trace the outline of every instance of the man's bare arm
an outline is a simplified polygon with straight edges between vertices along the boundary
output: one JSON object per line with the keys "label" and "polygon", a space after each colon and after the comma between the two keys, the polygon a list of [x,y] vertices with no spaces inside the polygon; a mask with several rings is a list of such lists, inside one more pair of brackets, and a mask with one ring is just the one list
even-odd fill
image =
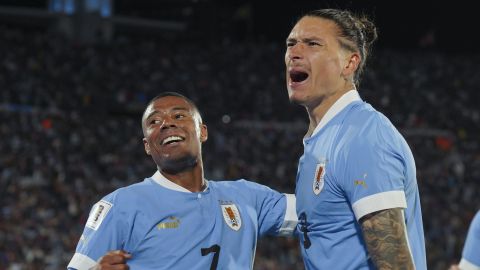
{"label": "man's bare arm", "polygon": [[402,212],[403,210],[399,208],[394,208],[380,211],[369,214],[361,218],[360,222],[362,229],[368,252],[372,260],[378,269],[415,269],[412,256],[409,249],[405,226],[404,218]]}

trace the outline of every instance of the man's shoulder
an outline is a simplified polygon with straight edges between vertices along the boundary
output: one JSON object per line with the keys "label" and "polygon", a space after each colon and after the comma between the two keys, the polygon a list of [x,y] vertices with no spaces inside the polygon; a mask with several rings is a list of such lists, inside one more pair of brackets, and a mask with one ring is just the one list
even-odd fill
{"label": "man's shoulder", "polygon": [[209,185],[211,185],[217,188],[223,189],[223,188],[227,189],[232,188],[241,188],[242,186],[254,184],[258,184],[248,180],[244,179],[232,179],[230,180],[209,180]]}
{"label": "man's shoulder", "polygon": [[246,191],[251,192],[249,191],[270,189],[270,188],[266,186],[256,182],[244,179],[237,179],[235,180],[220,180],[216,181],[214,180],[210,180],[209,183],[211,185],[215,188],[219,190],[240,191],[238,192]]}
{"label": "man's shoulder", "polygon": [[345,119],[347,123],[354,124],[391,124],[390,120],[382,113],[375,109],[373,106],[366,102],[360,102],[355,104],[354,104],[348,112],[346,119]]}
{"label": "man's shoulder", "polygon": [[398,131],[387,116],[373,108],[370,104],[363,102],[351,108],[344,120],[342,127],[343,129],[342,134],[350,134],[350,138],[353,140],[360,140],[364,141],[366,138],[390,136],[398,136]]}
{"label": "man's shoulder", "polygon": [[336,149],[335,153],[339,154],[343,154],[348,157],[356,159],[361,155],[365,155],[373,149],[391,151],[399,151],[399,149],[405,149],[406,142],[401,134],[398,130],[385,115],[375,109],[368,103],[362,102],[351,108],[341,125],[338,134],[342,134],[335,140]]}
{"label": "man's shoulder", "polygon": [[480,210],[478,210],[472,221],[472,226],[476,231],[480,237]]}
{"label": "man's shoulder", "polygon": [[144,179],[143,181],[131,184],[127,186],[118,188],[104,197],[104,201],[114,202],[119,203],[126,203],[128,204],[130,200],[136,197],[141,197],[144,192],[151,192],[152,188],[151,181],[148,181],[148,179]]}

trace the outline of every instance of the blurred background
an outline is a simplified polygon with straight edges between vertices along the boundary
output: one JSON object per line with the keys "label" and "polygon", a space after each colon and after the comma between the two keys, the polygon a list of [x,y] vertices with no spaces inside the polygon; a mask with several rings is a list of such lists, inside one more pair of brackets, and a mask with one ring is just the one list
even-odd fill
{"label": "blurred background", "polygon": [[[307,126],[307,116],[301,107],[289,104],[284,79],[284,63],[285,39],[297,17],[308,10],[328,7],[345,8],[369,15],[379,27],[379,40],[375,46],[359,89],[361,96],[389,118],[405,137],[415,155],[422,206],[429,269],[447,269],[450,264],[459,261],[469,223],[480,206],[479,89],[480,77],[476,14],[474,8],[459,1],[302,1],[138,0],[134,1],[120,0],[0,0],[0,270],[64,269],[74,252],[91,206],[105,195],[120,187],[140,181],[154,173],[155,165],[143,151],[140,119],[143,109],[150,98],[163,91],[178,91],[193,99],[198,105],[209,128],[209,139],[204,146],[204,162],[208,179],[247,178],[270,186],[282,192],[293,193],[298,159],[302,152],[302,138]],[[259,241],[255,263],[256,270],[285,269],[304,269],[296,239],[265,238]]]}

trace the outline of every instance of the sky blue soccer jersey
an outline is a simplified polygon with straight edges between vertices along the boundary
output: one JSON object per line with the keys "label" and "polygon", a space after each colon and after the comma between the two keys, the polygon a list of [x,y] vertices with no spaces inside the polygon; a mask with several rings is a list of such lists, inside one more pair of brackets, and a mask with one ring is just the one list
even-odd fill
{"label": "sky blue soccer jersey", "polygon": [[132,258],[127,263],[131,269],[140,270],[181,269],[252,269],[257,239],[261,235],[291,234],[296,226],[295,200],[294,196],[281,194],[265,186],[244,180],[232,181],[207,181],[207,187],[203,192],[193,193],[168,180],[158,171],[154,176],[136,184],[121,188],[108,195],[93,206],[84,230],[68,268],[81,270],[88,269],[96,264],[96,261],[108,251],[122,249],[132,254]]}
{"label": "sky blue soccer jersey", "polygon": [[304,153],[299,162],[296,190],[300,243],[306,269],[374,269],[373,263],[369,258],[359,222],[359,218],[376,211],[394,208],[403,208],[409,245],[416,269],[426,269],[426,259],[423,228],[419,195],[416,179],[416,171],[413,156],[405,140],[386,117],[361,100],[356,90],[351,90],[340,98],[328,111],[310,137],[304,139]]}
{"label": "sky blue soccer jersey", "polygon": [[462,258],[458,267],[462,270],[480,270],[480,211],[478,211],[470,224],[468,233],[465,241],[464,248],[462,254]]}

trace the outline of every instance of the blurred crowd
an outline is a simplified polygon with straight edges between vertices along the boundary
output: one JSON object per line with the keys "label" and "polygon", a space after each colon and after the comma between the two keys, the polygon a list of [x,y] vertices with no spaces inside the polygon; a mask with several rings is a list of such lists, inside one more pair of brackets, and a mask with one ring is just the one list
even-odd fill
{"label": "blurred crowd", "polygon": [[[196,102],[209,129],[209,139],[204,146],[204,161],[207,179],[230,179],[245,178],[265,184],[283,192],[294,193],[297,161],[302,152],[302,138],[307,126],[307,118],[303,109],[288,102],[283,69],[284,45],[264,42],[236,42],[226,38],[220,42],[194,42],[148,38],[118,37],[110,44],[85,45],[73,43],[56,34],[41,30],[0,27],[0,208],[0,270],[43,269],[64,269],[73,254],[91,206],[105,195],[119,187],[141,181],[155,172],[154,162],[144,153],[140,120],[143,109],[150,98],[163,91],[179,91]],[[374,51],[359,89],[362,97],[390,118],[405,136],[415,155],[422,207],[429,269],[442,269],[459,260],[469,222],[480,207],[480,129],[479,88],[480,69],[476,67],[480,54],[451,54],[429,51],[392,51],[384,48]],[[255,263],[256,270],[285,269],[304,269],[296,238],[268,238],[259,241]]]}

